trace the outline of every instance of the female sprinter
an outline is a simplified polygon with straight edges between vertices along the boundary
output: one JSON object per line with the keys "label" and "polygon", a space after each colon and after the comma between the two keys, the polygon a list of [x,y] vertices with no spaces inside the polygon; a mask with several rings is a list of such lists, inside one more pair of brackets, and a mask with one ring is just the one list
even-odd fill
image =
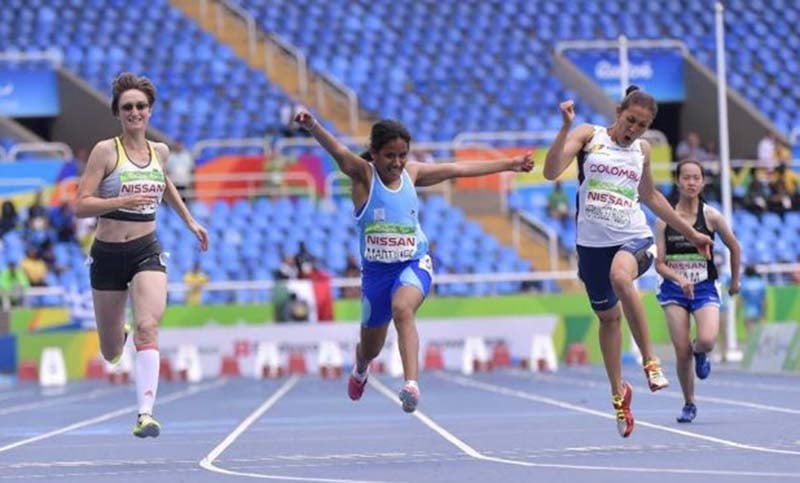
{"label": "female sprinter", "polygon": [[372,125],[369,150],[363,157],[358,156],[337,140],[306,111],[297,113],[295,120],[305,129],[333,156],[342,172],[352,180],[352,199],[360,235],[362,266],[362,314],[360,340],[356,348],[356,360],[348,385],[348,395],[353,400],[361,399],[367,380],[369,364],[382,350],[390,321],[394,320],[405,378],[405,383],[399,395],[404,411],[413,413],[419,401],[418,370],[419,344],[415,321],[416,313],[429,291],[433,273],[431,258],[427,255],[428,241],[418,222],[418,201],[415,186],[428,186],[456,177],[478,176],[505,171],[528,172],[533,168],[533,159],[529,156],[478,163],[431,163],[407,162],[411,138],[407,129],[397,121],[383,120]]}
{"label": "female sprinter", "polygon": [[633,388],[622,379],[621,356],[622,340],[620,326],[622,312],[626,316],[632,334],[643,356],[645,374],[651,392],[668,386],[668,382],[653,351],[643,307],[633,282],[653,264],[653,236],[640,205],[640,200],[682,233],[707,257],[713,243],[710,238],[696,231],[676,214],[662,194],[655,189],[651,174],[649,143],[638,138],[648,129],[657,113],[657,105],[653,97],[631,85],[617,110],[616,119],[610,127],[583,124],[569,133],[575,115],[574,104],[571,100],[561,103],[563,124],[545,158],[544,176],[551,181],[557,179],[578,155],[579,184],[577,223],[577,250],[579,261],[579,276],[585,285],[591,305],[600,320],[599,340],[612,395],[612,403],[616,413],[618,430],[621,436],[628,437],[634,429],[634,419],[630,409]]}
{"label": "female sprinter", "polygon": [[207,250],[207,232],[192,217],[171,181],[165,175],[164,165],[170,151],[165,144],[149,142],[145,136],[156,95],[155,88],[149,79],[124,72],[113,81],[111,111],[120,121],[122,132],[120,136],[100,141],[94,146],[79,184],[76,217],[99,217],[95,238],[90,253],[90,274],[94,306],[101,351],[105,359],[113,362],[120,359],[127,335],[124,328],[126,303],[130,294],[133,305],[136,384],[139,411],[133,434],[138,437],[158,437],[161,425],[152,417],[159,376],[158,325],[166,307],[167,287],[165,255],[156,237],[156,210],[163,196],[198,239],[202,250]]}
{"label": "female sprinter", "polygon": [[[697,410],[694,400],[694,378],[691,365],[694,356],[694,372],[699,379],[708,378],[711,368],[707,353],[712,350],[719,331],[720,296],[716,284],[718,277],[717,268],[713,261],[699,255],[693,245],[680,233],[660,219],[656,226],[656,241],[657,247],[656,270],[664,279],[659,288],[658,299],[663,308],[676,355],[677,371],[685,402],[677,422],[689,424],[696,416]],[[730,251],[732,272],[729,291],[730,296],[739,292],[740,246],[724,218],[719,212],[704,202],[701,196],[705,182],[701,165],[697,160],[687,159],[678,164],[676,172],[676,184],[680,196],[674,209],[682,219],[696,230],[713,238],[717,232]],[[696,339],[693,344],[690,340],[690,318],[693,314],[696,326]]]}

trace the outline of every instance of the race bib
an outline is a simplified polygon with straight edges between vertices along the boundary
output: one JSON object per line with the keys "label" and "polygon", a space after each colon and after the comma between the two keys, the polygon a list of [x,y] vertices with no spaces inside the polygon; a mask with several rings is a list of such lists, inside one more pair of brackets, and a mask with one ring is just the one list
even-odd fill
{"label": "race bib", "polygon": [[416,253],[418,240],[417,240],[415,227],[410,227],[402,225],[383,224],[368,225],[365,231],[365,249],[364,258],[369,261],[374,262],[392,263],[406,261],[412,259]]}
{"label": "race bib", "polygon": [[708,279],[708,261],[700,255],[677,255],[667,256],[667,265],[674,271],[687,279],[694,284],[704,281]]}
{"label": "race bib", "polygon": [[584,211],[584,215],[587,220],[599,223],[616,228],[623,228],[629,225],[632,217],[631,211],[634,207],[635,191],[631,189],[618,187],[606,182],[598,180],[589,180]]}

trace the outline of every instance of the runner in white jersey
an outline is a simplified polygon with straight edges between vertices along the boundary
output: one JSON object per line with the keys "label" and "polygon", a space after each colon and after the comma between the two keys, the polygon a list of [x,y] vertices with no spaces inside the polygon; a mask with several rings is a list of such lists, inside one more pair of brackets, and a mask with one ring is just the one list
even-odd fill
{"label": "runner in white jersey", "polygon": [[633,388],[622,379],[621,354],[621,318],[624,311],[632,334],[643,356],[645,374],[651,391],[662,389],[669,384],[653,351],[643,307],[633,281],[650,268],[654,258],[653,235],[638,202],[643,202],[682,234],[708,258],[713,242],[709,237],[698,232],[676,214],[662,194],[655,189],[649,164],[650,145],[639,138],[650,126],[657,113],[657,105],[653,97],[631,85],[619,107],[614,123],[609,127],[585,124],[569,132],[575,116],[573,100],[561,103],[563,124],[547,153],[543,175],[550,180],[556,180],[577,156],[580,187],[578,195],[577,242],[580,278],[584,282],[591,305],[600,320],[600,345],[609,382],[620,435],[627,438],[634,430],[634,419],[630,409]]}
{"label": "runner in white jersey", "polygon": [[149,79],[124,72],[113,81],[111,112],[119,119],[122,129],[120,136],[100,141],[94,146],[79,185],[75,210],[77,218],[100,217],[89,257],[91,283],[97,328],[102,355],[109,363],[120,360],[127,336],[125,325],[125,310],[129,294],[133,305],[136,387],[139,409],[133,434],[138,437],[157,437],[161,426],[152,416],[158,385],[160,358],[158,347],[158,325],[165,309],[167,286],[165,255],[156,237],[156,210],[163,197],[171,205],[198,239],[202,250],[207,249],[207,232],[192,217],[171,181],[165,176],[164,165],[170,152],[166,144],[149,142],[145,137],[155,98],[155,88]]}

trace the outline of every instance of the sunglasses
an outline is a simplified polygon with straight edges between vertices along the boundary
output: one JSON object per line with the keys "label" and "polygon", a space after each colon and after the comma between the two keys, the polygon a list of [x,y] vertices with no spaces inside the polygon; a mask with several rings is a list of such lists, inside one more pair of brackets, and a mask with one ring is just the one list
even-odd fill
{"label": "sunglasses", "polygon": [[135,108],[140,111],[142,111],[146,110],[149,106],[149,104],[145,102],[139,102],[137,103],[127,103],[120,106],[122,110],[127,112],[131,111]]}

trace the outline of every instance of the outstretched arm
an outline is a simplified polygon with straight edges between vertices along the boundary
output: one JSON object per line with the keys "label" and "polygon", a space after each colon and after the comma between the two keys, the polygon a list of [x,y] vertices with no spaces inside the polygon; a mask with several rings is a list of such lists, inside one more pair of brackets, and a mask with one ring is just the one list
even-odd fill
{"label": "outstretched arm", "polygon": [[408,162],[405,167],[414,181],[416,186],[430,186],[451,178],[481,176],[505,171],[518,172],[530,172],[535,164],[529,152],[528,154],[509,159],[495,160],[480,162],[457,162],[434,164],[428,163]]}
{"label": "outstretched arm", "polygon": [[574,105],[574,101],[570,100],[560,103],[560,107],[562,114],[562,126],[552,143],[547,153],[543,173],[544,177],[549,180],[555,180],[562,174],[585,144],[592,136],[594,129],[591,125],[583,124],[573,131],[569,132],[571,126],[575,116]]}
{"label": "outstretched arm", "polygon": [[713,247],[713,241],[708,236],[696,231],[692,226],[678,215],[660,191],[656,189],[652,176],[649,157],[650,153],[649,149],[649,145],[646,141],[642,141],[645,157],[643,165],[642,176],[639,184],[638,191],[641,202],[645,204],[660,218],[669,225],[685,236],[698,250],[698,252],[707,258],[711,258],[711,251]]}
{"label": "outstretched arm", "polygon": [[366,183],[368,179],[369,165],[367,161],[354,153],[346,146],[338,140],[328,131],[307,111],[300,111],[295,115],[295,120],[299,125],[310,133],[315,139],[334,159],[342,172],[355,181]]}

